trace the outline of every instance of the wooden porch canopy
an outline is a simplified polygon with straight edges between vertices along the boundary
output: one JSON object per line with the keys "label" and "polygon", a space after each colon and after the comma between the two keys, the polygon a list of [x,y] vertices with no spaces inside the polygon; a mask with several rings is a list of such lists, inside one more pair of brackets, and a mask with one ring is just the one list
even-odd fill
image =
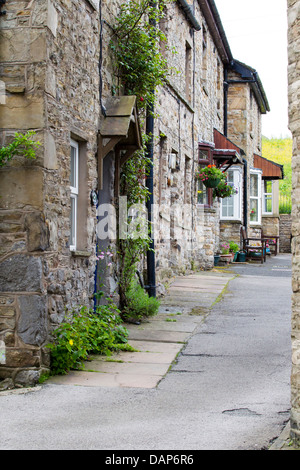
{"label": "wooden porch canopy", "polygon": [[226,137],[214,128],[214,141],[215,147],[213,151],[213,159],[216,161],[217,167],[222,167],[227,164],[226,171],[232,164],[243,164],[242,158],[242,154],[244,154],[243,150],[241,149],[233,143]]}
{"label": "wooden porch canopy", "polygon": [[119,168],[131,157],[134,152],[142,148],[142,136],[137,113],[136,100],[136,96],[116,96],[108,99],[106,103],[106,115],[101,122],[98,137],[98,165],[99,189],[103,188],[103,160],[109,152],[115,149],[116,153],[116,165]]}
{"label": "wooden porch canopy", "polygon": [[262,170],[262,179],[265,180],[276,180],[283,179],[284,177],[283,166],[267,159],[256,154],[254,154],[254,167]]}

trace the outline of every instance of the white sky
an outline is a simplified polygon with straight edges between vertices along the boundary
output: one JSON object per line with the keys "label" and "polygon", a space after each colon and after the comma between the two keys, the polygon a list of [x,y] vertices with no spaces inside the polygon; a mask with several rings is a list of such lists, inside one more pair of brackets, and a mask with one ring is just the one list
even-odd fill
{"label": "white sky", "polygon": [[254,68],[258,73],[263,85],[270,107],[271,111],[262,117],[262,134],[269,138],[291,136],[288,126],[287,70],[287,0],[215,0],[216,5],[234,58]]}

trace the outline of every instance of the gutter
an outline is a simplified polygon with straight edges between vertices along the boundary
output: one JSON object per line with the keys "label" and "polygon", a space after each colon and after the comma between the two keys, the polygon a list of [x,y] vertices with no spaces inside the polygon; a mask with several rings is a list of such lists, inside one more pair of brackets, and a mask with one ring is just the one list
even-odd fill
{"label": "gutter", "polygon": [[225,31],[218,11],[214,0],[208,0],[208,2],[210,9],[212,13],[221,38],[223,44],[228,57],[228,59],[230,62],[233,58],[229,43],[227,39]]}
{"label": "gutter", "polygon": [[192,9],[186,0],[177,0],[178,3],[180,7],[183,11],[187,19],[193,28],[193,29],[197,31],[201,30],[201,27],[195,17]]}
{"label": "gutter", "polygon": [[270,108],[266,94],[259,76],[257,71],[251,67],[235,59],[233,59],[228,67],[229,68],[241,75],[241,79],[239,81],[235,81],[231,80],[227,82],[228,84],[233,83],[250,83],[260,108],[261,114],[266,114],[270,109]]}
{"label": "gutter", "polygon": [[223,63],[226,64],[230,63],[233,58],[227,38],[216,6],[214,0],[198,0],[199,5],[206,21],[208,28],[210,31],[220,56]]}

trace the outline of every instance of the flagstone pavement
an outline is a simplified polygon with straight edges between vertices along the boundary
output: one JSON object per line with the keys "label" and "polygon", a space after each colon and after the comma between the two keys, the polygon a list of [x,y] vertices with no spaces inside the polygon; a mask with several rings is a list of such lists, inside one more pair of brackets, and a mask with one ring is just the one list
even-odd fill
{"label": "flagstone pavement", "polygon": [[116,353],[109,357],[103,356],[93,356],[84,365],[84,370],[72,371],[66,375],[52,377],[46,381],[53,384],[99,387],[122,387],[155,388],[165,375],[188,340],[203,321],[213,305],[222,295],[228,283],[236,274],[217,268],[210,271],[199,272],[184,276],[177,277],[169,288],[166,295],[162,297],[159,311],[157,315],[144,321],[140,325],[130,324],[125,324],[129,334],[128,342],[137,352],[122,352]]}

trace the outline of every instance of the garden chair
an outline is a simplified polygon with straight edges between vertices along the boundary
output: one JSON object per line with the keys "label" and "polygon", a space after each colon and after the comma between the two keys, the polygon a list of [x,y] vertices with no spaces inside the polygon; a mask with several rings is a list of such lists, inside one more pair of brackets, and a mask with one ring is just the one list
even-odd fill
{"label": "garden chair", "polygon": [[243,250],[246,255],[246,259],[260,259],[262,264],[266,259],[266,247],[267,239],[263,238],[248,237],[245,227],[241,227],[241,233]]}
{"label": "garden chair", "polygon": [[269,247],[273,246],[274,248],[274,255],[276,256],[278,253],[278,244],[279,236],[267,235],[262,232],[262,238],[264,238],[269,246]]}

